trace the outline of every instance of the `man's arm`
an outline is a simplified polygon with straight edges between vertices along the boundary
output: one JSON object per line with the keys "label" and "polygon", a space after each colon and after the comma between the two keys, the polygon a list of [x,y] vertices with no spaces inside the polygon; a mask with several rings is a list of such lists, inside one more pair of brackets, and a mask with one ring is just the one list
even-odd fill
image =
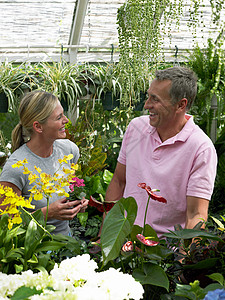
{"label": "man's arm", "polygon": [[185,228],[190,229],[194,228],[195,225],[204,219],[204,221],[207,221],[208,216],[208,212],[209,202],[208,200],[196,197],[188,196],[187,197],[187,204],[186,221]]}
{"label": "man's arm", "polygon": [[108,201],[116,201],[123,197],[123,193],[125,188],[126,182],[126,165],[124,165],[118,162],[112,179],[107,189],[105,199],[106,203]]}
{"label": "man's arm", "polygon": [[[186,221],[185,228],[188,229],[193,229],[197,223],[198,224],[201,221],[207,221],[208,215],[208,211],[209,201],[205,199],[196,197],[188,196],[187,197],[187,202]],[[186,252],[182,249],[184,248],[180,247],[179,251],[182,255],[179,261],[182,262],[184,257],[183,255],[186,255]],[[204,224],[203,222],[202,228],[204,228]],[[194,239],[191,241],[194,242]]]}

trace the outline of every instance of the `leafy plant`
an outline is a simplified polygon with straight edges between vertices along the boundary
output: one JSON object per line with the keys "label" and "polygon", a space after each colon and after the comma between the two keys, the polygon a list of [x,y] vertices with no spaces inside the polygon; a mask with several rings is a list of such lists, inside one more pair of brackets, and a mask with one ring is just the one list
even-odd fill
{"label": "leafy plant", "polygon": [[[63,248],[72,250],[75,255],[79,253],[80,249],[79,242],[69,237],[58,235],[51,235],[50,233],[55,227],[51,225],[47,225],[45,230],[44,227],[45,222],[41,210],[36,211],[32,216],[23,209],[21,209],[21,214],[23,222],[19,225],[14,225],[12,229],[8,229],[8,215],[4,214],[0,219],[0,271],[9,274],[20,273],[29,269],[36,271],[45,270],[49,271],[53,268],[55,261],[51,259],[51,255],[56,251]],[[48,253],[53,250],[52,254]]]}
{"label": "leafy plant", "polygon": [[24,92],[24,89],[28,88],[29,90],[30,86],[27,82],[33,79],[28,75],[28,74],[26,70],[25,64],[22,64],[18,66],[14,65],[10,62],[3,62],[1,63],[0,64],[0,93],[4,93],[7,96],[9,104],[9,110],[11,111],[16,109],[18,100]]}
{"label": "leafy plant", "polygon": [[40,87],[46,91],[54,94],[59,97],[59,99],[64,107],[66,112],[70,106],[71,110],[77,105],[77,99],[83,95],[87,93],[84,83],[86,79],[85,74],[82,67],[75,64],[70,64],[62,60],[59,62],[52,62],[51,64],[46,62],[40,63],[36,68],[37,72],[36,75],[38,76],[40,83]]}
{"label": "leafy plant", "polygon": [[[216,44],[212,39],[208,39],[208,44],[206,48],[202,49],[197,45],[193,51],[190,55],[188,59],[188,64],[193,71],[197,74],[198,78],[198,91],[196,99],[192,108],[190,112],[195,115],[195,119],[197,123],[209,136],[213,117],[217,119],[217,126],[218,130],[223,125],[224,121],[225,103],[224,99],[225,93],[224,85],[225,79],[225,58],[224,53],[222,49],[223,41],[218,37]],[[212,99],[215,94],[217,98],[217,107],[216,114],[215,117],[211,108]]]}
{"label": "leafy plant", "polygon": [[[176,1],[142,0],[143,1],[129,0],[119,7],[117,15],[119,46],[120,55],[118,64],[120,69],[121,82],[123,94],[122,101],[125,105],[131,105],[131,103],[137,101],[134,95],[134,91],[138,92],[143,91],[143,84],[159,62],[164,61],[162,50],[162,46],[164,37],[172,38],[171,31],[174,26],[179,29],[180,21],[181,17],[185,15],[189,29],[192,29],[193,39],[196,35],[196,29],[199,24],[204,22],[203,15],[201,11],[201,4],[205,4],[203,0],[192,0],[188,12],[183,0]],[[223,0],[218,1],[210,1],[212,12],[212,24],[220,29],[221,13],[223,6]]]}

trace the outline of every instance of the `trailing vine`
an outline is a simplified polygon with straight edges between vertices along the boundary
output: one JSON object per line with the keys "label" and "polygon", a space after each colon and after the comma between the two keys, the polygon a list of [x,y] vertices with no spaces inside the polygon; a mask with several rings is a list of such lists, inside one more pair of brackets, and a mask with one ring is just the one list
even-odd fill
{"label": "trailing vine", "polygon": [[[193,29],[193,40],[196,36],[196,29],[198,25],[204,23],[203,10],[206,4],[204,0],[176,0],[172,1],[168,0],[128,0],[118,9],[117,18],[120,56],[119,60],[120,74],[120,79],[123,92],[122,101],[122,105],[131,105],[139,100],[140,91],[146,91],[152,73],[160,62],[164,61],[162,48],[164,37],[172,38],[171,30],[175,25],[178,29],[180,25],[180,19],[185,16],[188,26]],[[220,26],[220,16],[221,12],[224,7],[224,0],[209,0],[209,4],[212,12],[211,21],[215,26]]]}

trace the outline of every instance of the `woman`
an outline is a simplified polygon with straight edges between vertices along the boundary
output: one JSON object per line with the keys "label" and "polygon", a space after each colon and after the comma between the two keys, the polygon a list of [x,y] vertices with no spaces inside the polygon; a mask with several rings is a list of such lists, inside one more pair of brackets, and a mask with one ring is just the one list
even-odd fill
{"label": "woman", "polygon": [[[29,191],[35,183],[29,185],[28,175],[23,173],[22,168],[12,168],[13,164],[26,158],[29,163],[25,165],[30,171],[37,172],[33,166],[39,167],[44,172],[53,175],[59,168],[58,158],[62,159],[66,155],[73,154],[73,158],[70,162],[77,163],[79,156],[79,148],[71,141],[66,139],[65,124],[69,122],[64,114],[63,109],[57,97],[49,93],[42,91],[34,91],[25,95],[20,104],[19,111],[20,122],[17,124],[12,133],[12,150],[13,152],[7,161],[0,175],[0,184],[6,186],[12,187],[17,194],[29,198],[30,193]],[[47,223],[56,226],[56,229],[51,233],[69,235],[69,220],[71,220],[80,212],[84,211],[89,203],[87,199],[70,201],[65,197],[61,197],[56,194],[51,195]],[[41,209],[45,218],[47,207],[47,200],[43,199],[38,201],[32,200],[32,204],[35,205],[35,210]]]}

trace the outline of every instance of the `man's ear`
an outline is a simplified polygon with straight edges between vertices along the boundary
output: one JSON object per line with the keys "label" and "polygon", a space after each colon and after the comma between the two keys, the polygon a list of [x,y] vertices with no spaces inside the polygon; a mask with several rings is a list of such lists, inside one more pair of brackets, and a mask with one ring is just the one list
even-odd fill
{"label": "man's ear", "polygon": [[43,129],[41,124],[37,121],[36,120],[33,124],[33,128],[35,132],[40,133],[42,133]]}
{"label": "man's ear", "polygon": [[186,98],[182,98],[178,103],[178,110],[185,110],[186,112],[187,103],[188,105],[188,100]]}

